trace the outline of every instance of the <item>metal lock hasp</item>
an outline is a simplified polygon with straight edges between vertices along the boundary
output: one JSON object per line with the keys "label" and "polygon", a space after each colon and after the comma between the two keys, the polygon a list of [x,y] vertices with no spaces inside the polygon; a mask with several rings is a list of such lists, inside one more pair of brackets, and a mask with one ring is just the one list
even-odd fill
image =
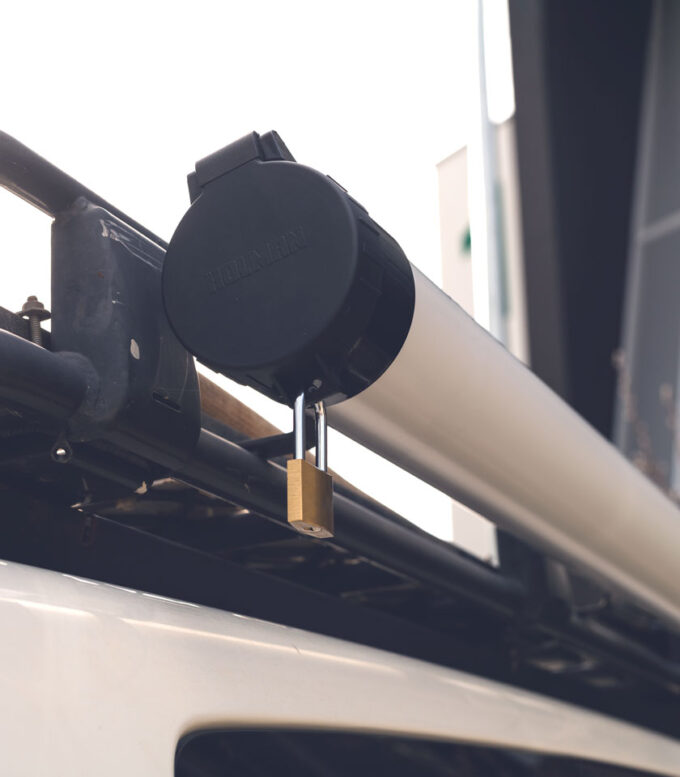
{"label": "metal lock hasp", "polygon": [[306,447],[304,415],[305,411],[305,397],[302,393],[295,401],[294,416],[295,458],[287,461],[287,487],[288,523],[299,532],[319,538],[328,538],[333,536],[333,492],[332,477],[327,471],[327,426],[324,402],[316,402],[315,409],[317,434],[316,455],[316,466],[305,460]]}

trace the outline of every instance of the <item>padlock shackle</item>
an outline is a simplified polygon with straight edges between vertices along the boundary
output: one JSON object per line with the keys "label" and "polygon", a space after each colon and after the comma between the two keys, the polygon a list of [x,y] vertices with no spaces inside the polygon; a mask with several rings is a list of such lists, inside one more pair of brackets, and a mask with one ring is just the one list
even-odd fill
{"label": "padlock shackle", "polygon": [[305,409],[306,399],[304,392],[296,397],[294,405],[294,458],[304,460],[307,448],[306,443]]}
{"label": "padlock shackle", "polygon": [[[307,447],[305,413],[307,400],[304,392],[296,397],[294,405],[294,459],[305,459]],[[314,404],[316,428],[316,467],[323,471],[327,471],[327,418],[325,404],[322,400]]]}
{"label": "padlock shackle", "polygon": [[315,409],[316,429],[316,467],[324,472],[327,471],[327,419],[325,405],[323,401],[315,402],[314,409]]}

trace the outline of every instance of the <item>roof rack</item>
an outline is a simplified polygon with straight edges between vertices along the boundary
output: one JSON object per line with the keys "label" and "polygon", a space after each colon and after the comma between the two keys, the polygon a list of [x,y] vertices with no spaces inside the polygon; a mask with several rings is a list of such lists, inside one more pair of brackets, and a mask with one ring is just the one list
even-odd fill
{"label": "roof rack", "polygon": [[[336,482],[336,533],[325,543],[290,531],[285,519],[285,476],[280,447],[258,456],[246,440],[277,436],[278,431],[195,372],[193,361],[168,327],[160,301],[160,270],[165,242],[11,138],[0,133],[0,183],[53,216],[53,327],[42,348],[31,342],[27,322],[8,311],[0,311],[0,478],[6,485],[0,496],[9,519],[0,530],[3,552],[10,558],[203,602],[454,665],[544,691],[678,734],[678,724],[667,712],[680,690],[677,638],[653,615],[581,576],[574,576],[567,594],[554,581],[560,569],[548,556],[501,532],[499,570],[419,530],[346,483]],[[641,713],[640,695],[652,700]]]}

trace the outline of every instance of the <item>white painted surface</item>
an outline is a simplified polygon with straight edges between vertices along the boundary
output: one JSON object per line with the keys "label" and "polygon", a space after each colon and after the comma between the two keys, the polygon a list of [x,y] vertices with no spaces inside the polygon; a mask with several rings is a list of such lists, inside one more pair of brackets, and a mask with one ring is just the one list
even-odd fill
{"label": "white painted surface", "polygon": [[[497,181],[502,232],[502,250],[500,255],[504,264],[505,290],[507,295],[505,312],[506,348],[524,363],[529,362],[521,228],[521,222],[514,122],[512,118],[494,127],[497,158]],[[471,252],[464,242],[470,225],[468,202],[468,150],[465,146],[437,164],[440,208],[440,229],[442,252],[442,288],[465,312],[474,317]],[[497,565],[498,555],[495,526],[484,518],[454,501],[452,505],[453,541],[464,549],[485,560]]]}
{"label": "white painted surface", "polygon": [[473,296],[473,289],[471,252],[466,240],[470,229],[470,217],[468,203],[468,175],[467,148],[463,147],[439,162],[437,166],[439,201],[440,235],[442,254],[442,289],[470,315],[474,317]]}
{"label": "white painted surface", "polygon": [[396,733],[521,748],[606,761],[669,775],[680,776],[680,742],[577,708],[445,668],[305,632],[186,603],[15,564],[0,562],[1,669],[0,742],[3,775],[14,777],[171,777],[177,739],[191,731],[209,727],[266,726],[304,726]]}
{"label": "white painted surface", "polygon": [[669,499],[553,392],[480,327],[465,312],[415,268],[416,302],[412,327],[399,355],[381,378],[359,395],[329,409],[329,423],[340,431],[489,518],[512,529],[557,557],[576,563],[680,627],[680,512]]}
{"label": "white painted surface", "polygon": [[[529,357],[521,225],[521,208],[518,177],[514,118],[510,118],[502,123],[494,126],[497,157],[497,185],[499,189],[500,218],[502,225],[502,240],[507,299],[506,321],[508,350],[525,363],[529,364]],[[464,237],[470,225],[468,202],[468,148],[464,147],[437,163],[440,215],[440,232],[442,252],[442,289],[470,315],[474,318],[471,251],[464,247]]]}
{"label": "white painted surface", "polygon": [[522,239],[521,203],[517,157],[515,123],[513,118],[496,126],[496,139],[498,151],[498,172],[501,200],[501,206],[508,301],[507,325],[508,329],[508,349],[525,364],[530,364],[526,302],[524,278],[524,263]]}

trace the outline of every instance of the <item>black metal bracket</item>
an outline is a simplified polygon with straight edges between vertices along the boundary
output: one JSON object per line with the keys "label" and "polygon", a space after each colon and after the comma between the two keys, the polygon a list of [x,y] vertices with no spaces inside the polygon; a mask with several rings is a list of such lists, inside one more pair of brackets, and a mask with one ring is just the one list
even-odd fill
{"label": "black metal bracket", "polygon": [[[149,478],[171,476],[286,528],[286,481],[284,468],[264,461],[293,453],[293,433],[235,442],[201,427],[198,388],[192,360],[173,335],[162,309],[159,270],[165,256],[163,241],[13,139],[0,132],[0,184],[55,217],[53,258],[58,276],[54,290],[52,338],[47,349],[28,341],[26,322],[0,309],[0,409],[7,434],[0,447],[0,457],[7,466],[18,458],[25,469],[6,467],[6,473],[31,490],[48,489],[47,507],[55,501],[54,493],[68,478],[95,481],[102,475],[114,485],[97,484],[97,493],[105,499],[133,493]],[[536,584],[521,556],[511,574],[493,569],[415,528],[336,483],[336,533],[332,543],[348,553],[416,582],[431,594],[432,610],[423,615],[432,618],[440,597],[450,597],[458,607],[479,615],[479,625],[500,623],[522,625],[532,616],[527,628],[612,665],[615,671],[665,688],[680,686],[680,669],[670,650],[659,649],[663,633],[656,642],[589,618],[570,618],[571,613],[549,612],[542,597],[535,599]],[[81,567],[68,566],[63,569],[131,585],[130,574],[139,574],[138,587],[195,601],[210,595],[209,603],[235,610],[244,601],[242,569],[235,585],[215,585],[217,567],[230,571],[230,563],[197,556],[195,569],[184,572],[192,588],[178,588],[175,561],[180,546],[166,543],[173,574],[161,575],[148,558],[156,558],[157,542],[148,535],[94,519],[101,535],[108,530],[119,544],[102,548],[90,539],[81,545],[94,551]],[[286,583],[288,612],[282,617],[278,599],[269,595],[285,589],[278,578],[253,605],[251,613],[322,631],[324,612],[333,614],[330,634],[394,650],[397,638],[380,635],[368,643],[365,624],[354,633],[347,625],[360,608],[328,609],[325,601],[312,611],[310,591]],[[48,554],[61,552],[62,543],[51,541],[54,522],[48,520],[41,541],[23,560],[60,567]],[[37,478],[26,459],[44,458],[51,481]],[[92,537],[92,519],[74,513],[79,537]],[[34,523],[17,521],[16,526],[33,542]],[[315,424],[308,418],[307,445],[315,446]],[[140,564],[130,564],[130,549],[140,543]],[[4,507],[8,515],[22,515],[21,509]],[[471,639],[491,639],[482,629]],[[364,623],[379,622],[371,611]],[[434,658],[418,645],[418,655]],[[219,599],[225,591],[235,598]]]}
{"label": "black metal bracket", "polygon": [[[166,246],[164,241],[10,136],[0,132],[0,184],[52,217],[52,323],[49,348],[59,362],[79,360],[85,389],[64,419],[64,441],[107,440],[136,455],[159,462],[162,466],[174,468],[189,458],[200,432],[200,398],[193,358],[178,342],[164,313],[161,297],[161,272]],[[6,315],[0,317],[0,324],[23,337],[22,326]],[[21,355],[28,366],[39,361],[39,355],[22,348]]]}
{"label": "black metal bracket", "polygon": [[72,441],[105,438],[129,449],[129,441],[134,440],[132,452],[161,461],[166,466],[172,467],[189,457],[200,431],[200,398],[193,358],[181,345],[173,333],[161,303],[161,269],[164,257],[163,249],[104,208],[80,197],[69,210],[56,217],[52,226],[52,314],[51,347],[54,352],[74,352],[86,357],[99,377],[99,385],[68,424]]}
{"label": "black metal bracket", "polygon": [[[274,459],[294,454],[294,434],[291,432],[254,439],[246,440],[239,443],[241,447],[263,459]],[[306,430],[306,441],[308,450],[312,448],[316,445],[316,426],[313,417],[309,416],[305,418]]]}

